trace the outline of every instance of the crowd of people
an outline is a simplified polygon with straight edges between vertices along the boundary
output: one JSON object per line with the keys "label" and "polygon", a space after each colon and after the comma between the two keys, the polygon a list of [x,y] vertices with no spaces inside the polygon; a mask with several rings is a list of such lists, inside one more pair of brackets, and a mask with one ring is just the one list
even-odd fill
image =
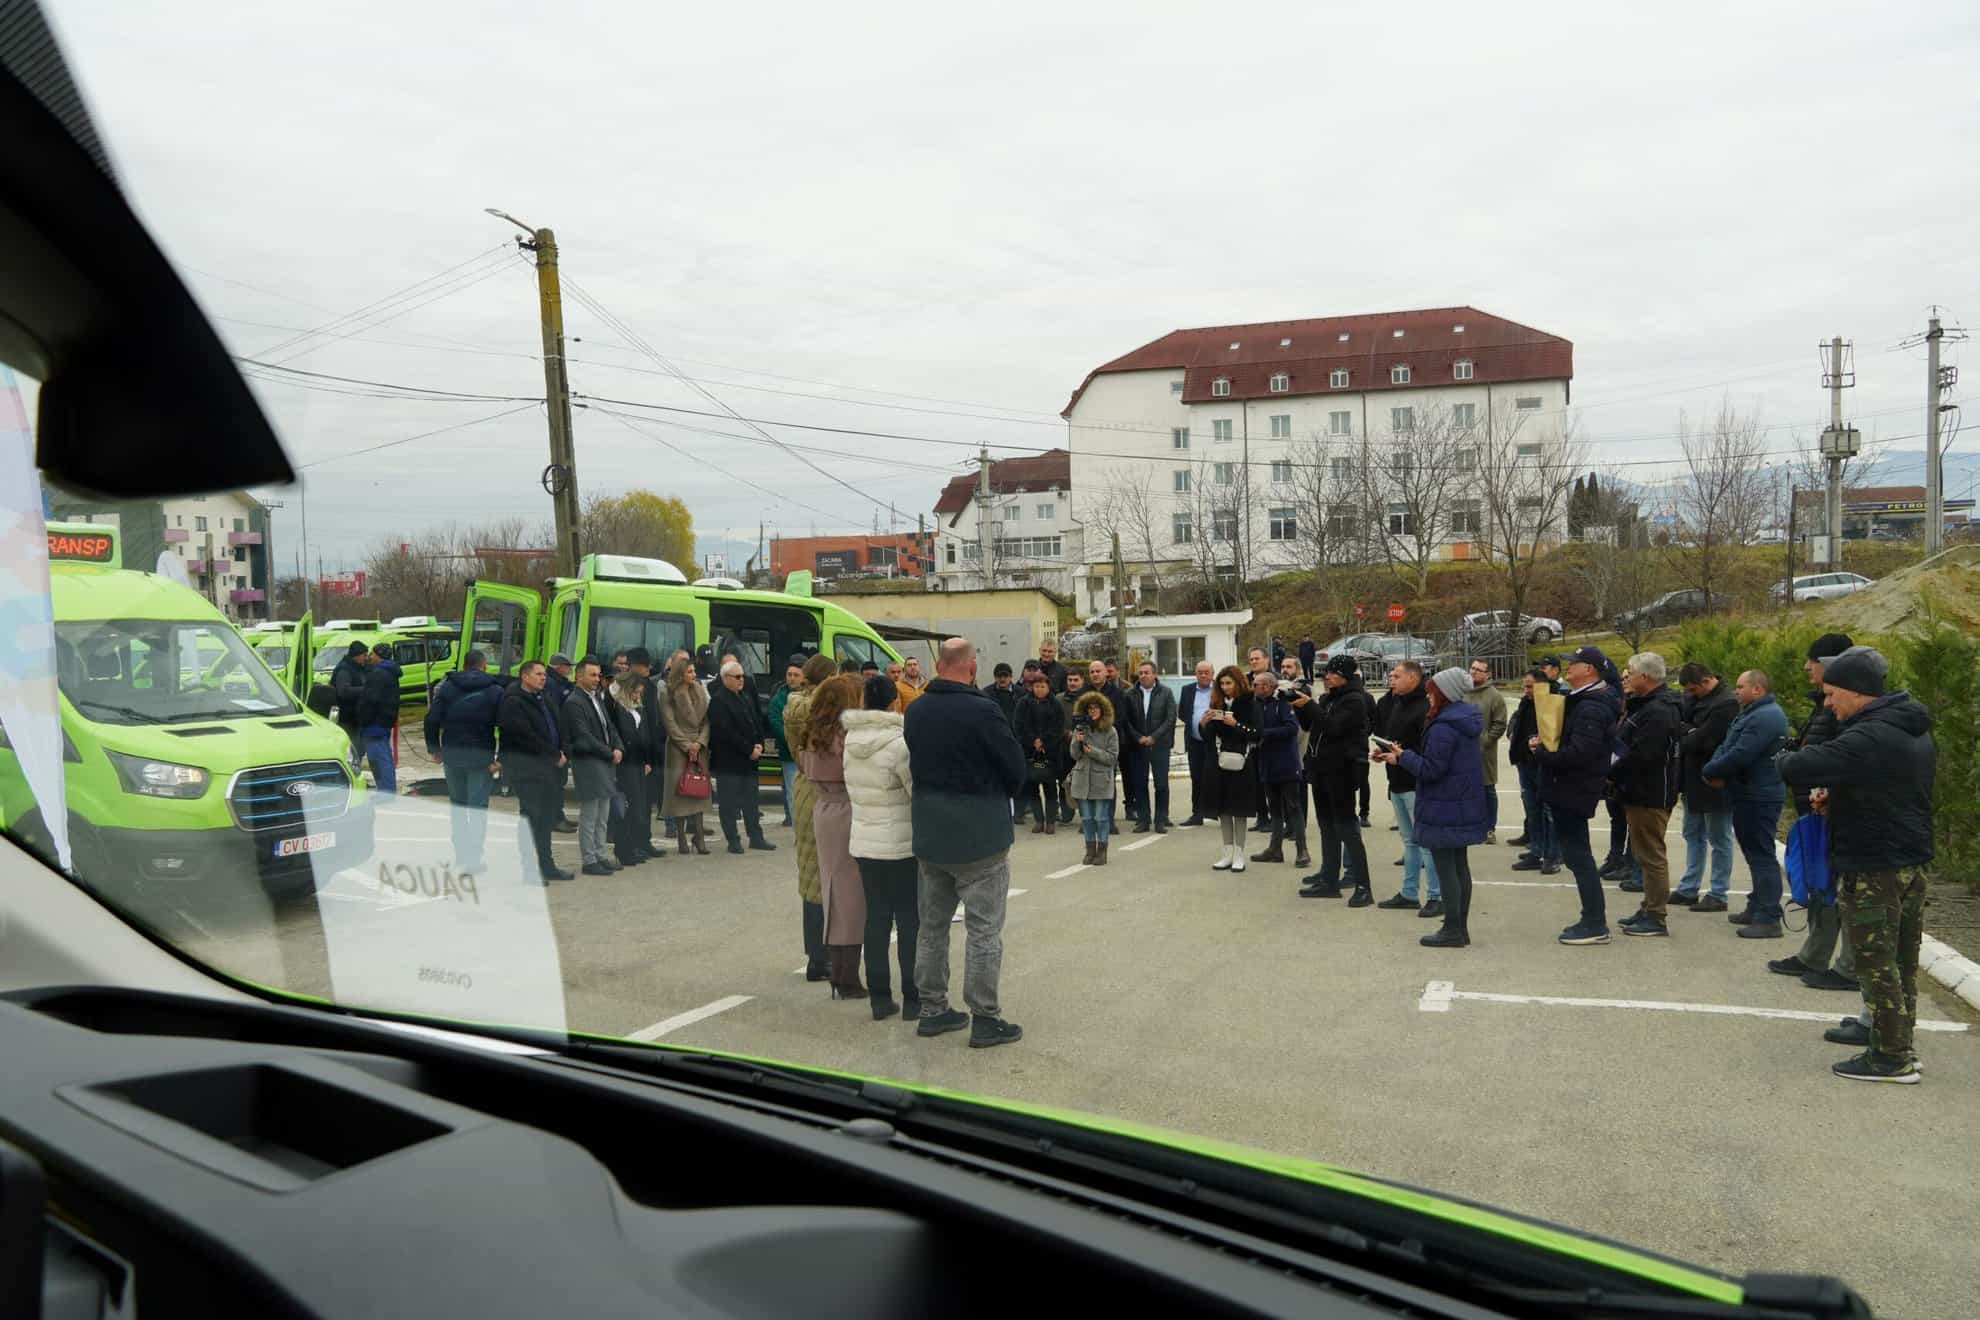
{"label": "crowd of people", "polygon": [[[1543,659],[1524,674],[1511,709],[1484,660],[1427,673],[1418,660],[1396,661],[1374,692],[1353,655],[1271,661],[1254,647],[1244,670],[1201,663],[1177,696],[1145,662],[1127,680],[1113,661],[1066,666],[1049,642],[1015,674],[1004,663],[978,688],[974,646],[960,637],[941,644],[932,681],[912,661],[882,665],[793,655],[765,716],[734,656],[704,686],[688,653],[675,653],[657,684],[648,653],[528,664],[504,687],[476,651],[438,687],[426,717],[427,744],[445,770],[462,864],[479,865],[491,773],[498,765],[520,801],[526,864],[547,881],[573,878],[550,858],[551,833],[575,828],[585,875],[604,875],[662,857],[651,830],[656,811],[683,855],[708,853],[703,818],[712,797],[729,853],[770,849],[758,809],[758,762],[771,751],[781,760],[785,824],[793,827],[808,978],[932,1036],[969,1026],[975,1047],[1019,1039],[999,1000],[1003,913],[1016,827],[1047,835],[1077,823],[1084,866],[1107,866],[1113,835],[1216,825],[1219,873],[1286,861],[1302,870],[1297,895],[1439,920],[1418,942],[1429,948],[1465,948],[1473,939],[1471,848],[1497,843],[1500,743],[1517,778],[1521,818],[1512,870],[1571,875],[1580,910],[1557,940],[1578,948],[1611,942],[1606,880],[1638,903],[1614,928],[1632,937],[1669,937],[1671,909],[1726,914],[1739,940],[1783,939],[1782,810],[1824,816],[1832,886],[1813,886],[1801,949],[1766,966],[1816,989],[1860,992],[1864,1008],[1824,1034],[1863,1052],[1834,1066],[1844,1078],[1916,1081],[1912,1033],[1925,864],[1932,859],[1932,719],[1908,694],[1885,691],[1885,657],[1832,633],[1808,648],[1811,715],[1795,730],[1760,669],[1726,679],[1696,661],[1671,674],[1657,652],[1632,654],[1621,669],[1592,645]],[[1380,767],[1399,838],[1397,889],[1378,901],[1368,842],[1371,770]],[[358,739],[368,740],[385,684],[356,652]],[[961,1011],[949,1003],[949,924],[960,905],[967,944]],[[1188,770],[1190,816],[1172,823],[1169,761],[1179,738]],[[1735,846],[1751,878],[1746,902],[1730,904]],[[1676,876],[1665,841],[1681,806],[1684,865]],[[1611,842],[1599,864],[1592,836],[1604,814]],[[561,816],[567,777],[579,805],[574,827]],[[1306,839],[1309,815],[1319,835],[1318,867]]]}

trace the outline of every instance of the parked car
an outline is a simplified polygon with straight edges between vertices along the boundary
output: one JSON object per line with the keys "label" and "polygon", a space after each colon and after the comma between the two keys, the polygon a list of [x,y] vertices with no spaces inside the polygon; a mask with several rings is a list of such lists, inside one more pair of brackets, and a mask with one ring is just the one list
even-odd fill
{"label": "parked car", "polygon": [[1389,667],[1397,660],[1407,658],[1422,661],[1427,672],[1434,668],[1437,652],[1435,644],[1427,639],[1404,634],[1358,633],[1343,636],[1318,649],[1315,658],[1315,666],[1323,666],[1332,655],[1344,653],[1354,656],[1364,679],[1371,687],[1384,685]]}
{"label": "parked car", "polygon": [[[1855,593],[1873,585],[1873,581],[1858,574],[1845,572],[1834,572],[1795,577],[1792,581],[1792,599],[1794,603],[1835,598]],[[1783,600],[1786,590],[1782,584],[1776,584],[1770,591],[1771,598],[1777,603]]]}
{"label": "parked car", "polygon": [[1644,605],[1617,615],[1611,623],[1615,631],[1622,632],[1666,626],[1682,619],[1723,609],[1730,604],[1729,598],[1713,593],[1709,599],[1704,591],[1693,587],[1669,592]]}
{"label": "parked car", "polygon": [[[1564,635],[1564,629],[1560,621],[1553,618],[1521,615],[1520,632],[1528,643],[1549,643]],[[1512,615],[1510,611],[1495,610],[1464,615],[1459,622],[1459,631],[1472,633],[1485,632],[1500,632],[1506,630]]]}

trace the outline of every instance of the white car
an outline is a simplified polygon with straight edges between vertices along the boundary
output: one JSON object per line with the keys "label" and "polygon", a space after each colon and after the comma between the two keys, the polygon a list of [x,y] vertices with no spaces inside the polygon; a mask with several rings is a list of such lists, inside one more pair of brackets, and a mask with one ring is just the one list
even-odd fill
{"label": "white car", "polygon": [[[1863,590],[1873,585],[1873,581],[1860,575],[1846,572],[1833,572],[1796,577],[1792,582],[1792,599],[1794,603],[1837,598]],[[1771,591],[1772,598],[1778,603],[1784,594],[1781,586],[1777,585]]]}
{"label": "white car", "polygon": [[[1564,628],[1558,619],[1532,616],[1521,616],[1521,631],[1526,641],[1533,643],[1545,643],[1553,641],[1564,635]],[[1510,611],[1496,610],[1465,615],[1459,622],[1460,631],[1473,632],[1493,632],[1505,630],[1512,615]]]}

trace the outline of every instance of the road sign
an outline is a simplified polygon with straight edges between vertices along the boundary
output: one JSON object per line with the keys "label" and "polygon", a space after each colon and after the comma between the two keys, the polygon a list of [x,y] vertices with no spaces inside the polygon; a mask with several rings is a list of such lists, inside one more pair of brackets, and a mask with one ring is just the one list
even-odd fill
{"label": "road sign", "polygon": [[1357,603],[1354,609],[1355,618],[1360,619],[1364,617],[1364,608],[1361,604]]}
{"label": "road sign", "polygon": [[1400,604],[1391,603],[1387,610],[1387,619],[1392,622],[1401,622],[1405,617],[1405,608]]}

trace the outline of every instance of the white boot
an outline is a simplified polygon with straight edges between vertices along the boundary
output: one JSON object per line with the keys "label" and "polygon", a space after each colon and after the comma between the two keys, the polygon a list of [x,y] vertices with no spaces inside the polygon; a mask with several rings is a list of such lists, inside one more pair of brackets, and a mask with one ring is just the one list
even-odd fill
{"label": "white boot", "polygon": [[1234,873],[1244,872],[1247,867],[1247,859],[1243,844],[1233,845],[1232,854],[1232,859],[1229,869]]}
{"label": "white boot", "polygon": [[1212,869],[1219,870],[1225,870],[1234,867],[1237,851],[1229,844],[1223,844],[1219,859],[1213,863]]}

